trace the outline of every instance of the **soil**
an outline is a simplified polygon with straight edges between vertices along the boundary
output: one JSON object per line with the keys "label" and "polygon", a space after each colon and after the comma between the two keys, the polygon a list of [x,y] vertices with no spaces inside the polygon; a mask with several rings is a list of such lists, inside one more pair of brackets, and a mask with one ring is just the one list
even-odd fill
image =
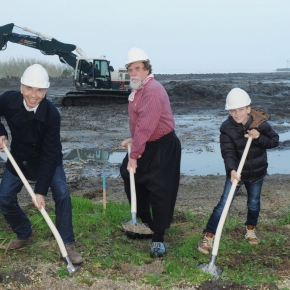
{"label": "soil", "polygon": [[[274,73],[265,74],[223,74],[155,75],[156,79],[162,83],[168,92],[175,117],[184,120],[176,123],[176,132],[181,141],[183,151],[189,152],[193,154],[212,149],[209,144],[218,140],[220,123],[227,117],[227,113],[224,109],[226,94],[236,86],[244,89],[251,95],[253,106],[266,110],[270,117],[269,122],[278,133],[288,132],[290,128],[288,121],[290,111],[289,102],[290,88],[289,73]],[[127,104],[119,104],[113,101],[100,101],[93,106],[73,107],[61,107],[61,99],[65,93],[72,89],[72,80],[68,78],[52,78],[48,96],[59,108],[62,118],[61,137],[64,152],[70,154],[72,149],[76,149],[76,156],[66,159],[64,163],[71,194],[86,197],[98,202],[102,200],[102,193],[103,173],[107,178],[107,201],[126,201],[122,180],[118,173],[119,163],[110,163],[107,158],[96,158],[96,153],[113,153],[126,154],[126,150],[120,146],[121,142],[129,136],[127,109]],[[72,278],[61,282],[51,274],[49,269],[50,265],[37,265],[37,269],[41,275],[39,283],[32,280],[40,276],[35,274],[35,267],[24,265],[19,261],[18,269],[10,274],[10,281],[0,275],[0,289],[11,289],[8,284],[19,279],[31,279],[26,289],[154,289],[145,285],[141,286],[131,279],[129,274],[134,272],[133,276],[145,271],[162,271],[162,264],[158,261],[150,265],[131,268],[131,265],[123,265],[123,271],[128,271],[130,282],[98,279],[90,286],[79,284]],[[180,184],[176,206],[178,210],[189,210],[196,214],[207,216],[216,204],[219,199],[224,184],[225,176],[221,174],[200,175],[196,172],[191,175],[181,174]],[[289,175],[285,174],[266,175],[262,191],[260,219],[273,220],[283,211],[290,208]],[[238,285],[230,282],[210,280],[198,285],[182,285],[173,289],[279,289],[290,286],[289,280],[282,281],[279,285],[272,284],[251,288],[246,285]],[[229,215],[245,214],[246,208],[246,191],[242,189],[232,205]],[[19,78],[12,78],[0,79],[0,93],[10,89],[19,89]],[[290,141],[280,142],[279,150],[289,150]],[[22,205],[29,203],[30,199],[26,193],[19,197]],[[185,116],[194,116],[199,122],[194,123]],[[0,162],[0,175],[3,171],[4,162]],[[204,126],[199,125],[204,119]],[[88,152],[95,154],[88,156]]]}

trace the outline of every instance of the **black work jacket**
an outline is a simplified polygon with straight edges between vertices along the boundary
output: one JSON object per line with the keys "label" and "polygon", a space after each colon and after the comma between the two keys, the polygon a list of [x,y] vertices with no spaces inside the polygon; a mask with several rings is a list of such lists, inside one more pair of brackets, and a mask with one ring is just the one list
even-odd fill
{"label": "black work jacket", "polygon": [[[23,95],[18,91],[8,91],[0,95],[0,116],[5,118],[11,133],[11,153],[22,172],[27,179],[36,181],[35,188],[35,193],[45,195],[47,194],[53,175],[57,167],[62,164],[62,148],[60,140],[60,115],[57,109],[51,102],[44,98],[40,103],[35,114],[30,119],[23,104]],[[17,175],[9,159],[6,165],[8,170],[13,174]],[[8,135],[4,126],[0,121],[0,136]]]}
{"label": "black work jacket", "polygon": [[227,120],[223,122],[220,128],[220,145],[222,156],[224,160],[225,168],[227,177],[231,177],[231,170],[237,170],[245,148],[248,139],[243,135],[247,134],[247,130],[255,129],[260,133],[260,137],[257,139],[253,139],[241,174],[241,180],[246,181],[255,182],[266,175],[268,166],[266,149],[270,149],[278,146],[279,142],[279,136],[272,128],[268,122],[268,116],[266,112],[260,109],[251,108],[250,116],[251,124],[244,125],[236,122],[230,115]]}

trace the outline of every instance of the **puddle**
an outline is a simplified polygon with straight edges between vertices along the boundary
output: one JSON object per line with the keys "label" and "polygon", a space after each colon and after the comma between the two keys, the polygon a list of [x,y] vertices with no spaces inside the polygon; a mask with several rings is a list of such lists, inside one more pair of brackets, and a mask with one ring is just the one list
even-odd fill
{"label": "puddle", "polygon": [[[216,152],[209,152],[203,151],[199,153],[197,152],[182,152],[181,169],[181,173],[187,175],[206,175],[210,174],[217,175],[217,174],[224,175],[225,173],[224,163],[220,153],[220,149],[219,144],[214,146]],[[288,163],[284,161],[290,159],[290,150],[285,150],[281,151],[277,150],[268,150],[268,164],[269,162],[268,170],[268,174],[290,174],[290,169]]]}
{"label": "puddle", "polygon": [[[207,146],[202,147],[197,150],[182,149],[181,168],[181,173],[187,175],[207,175],[211,174],[216,175],[218,174],[223,175],[225,174],[224,163],[220,153],[220,147],[219,143],[207,143]],[[269,164],[268,171],[269,174],[290,174],[290,169],[288,163],[284,161],[290,159],[290,150],[283,150],[273,149],[268,151],[267,155]],[[108,161],[115,164],[121,163],[126,153],[124,152],[113,152],[110,156]],[[280,134],[280,142],[290,140],[290,131]]]}
{"label": "puddle", "polygon": [[[280,142],[284,142],[290,140],[290,131],[287,132],[279,134],[279,140]],[[286,123],[282,124],[282,125],[286,125],[284,124]],[[289,125],[287,122],[288,126],[289,126]]]}
{"label": "puddle", "polygon": [[4,152],[0,152],[0,159],[4,160],[5,162],[7,160],[7,156]]}
{"label": "puddle", "polygon": [[63,160],[73,160],[77,161],[96,160],[109,160],[110,153],[108,150],[98,149],[92,148],[94,149],[75,149],[69,150],[71,149],[65,149],[67,150],[63,151]]}
{"label": "puddle", "polygon": [[[220,148],[219,144],[214,144],[210,147],[214,151],[209,151],[205,150],[196,152],[195,151],[183,150],[182,152],[181,165],[181,173],[185,175],[210,175],[208,174],[219,175],[217,174],[223,175],[225,174],[224,163],[220,153]],[[284,161],[290,159],[290,150],[285,150],[281,151],[277,150],[268,150],[268,164],[269,162],[268,173],[271,174],[290,174],[290,169],[288,163]],[[121,163],[126,153],[124,152],[115,152],[110,155],[109,162],[116,164]]]}
{"label": "puddle", "polygon": [[[194,150],[186,149],[182,149],[181,168],[181,173],[187,175],[207,175],[211,174],[216,175],[225,175],[224,163],[220,153],[220,147],[218,142],[210,142],[205,145],[194,147]],[[95,161],[99,160],[106,161],[114,165],[120,165],[127,152],[112,152],[102,149],[90,148],[88,149],[67,149],[63,151],[63,159],[71,161],[86,161],[90,160]],[[290,169],[288,163],[284,161],[290,159],[290,150],[285,150],[273,149],[268,151],[268,161],[269,165],[268,170],[268,174],[290,174]],[[290,140],[290,131],[280,134],[280,142]],[[117,177],[119,173],[119,166],[116,166],[111,172],[112,176]],[[0,158],[6,161],[7,157],[5,153],[0,152]]]}
{"label": "puddle", "polygon": [[[196,151],[184,150],[182,151],[181,168],[181,173],[187,175],[206,175],[211,174],[215,175],[219,174],[223,175],[225,174],[224,163],[220,153],[220,147],[219,143],[209,143],[205,149],[201,149]],[[288,163],[284,161],[290,159],[290,150],[280,150],[275,148],[267,151],[268,161],[269,164],[268,169],[268,174],[290,174],[290,169]],[[279,134],[280,142],[284,142],[290,139],[290,131],[283,133]]]}

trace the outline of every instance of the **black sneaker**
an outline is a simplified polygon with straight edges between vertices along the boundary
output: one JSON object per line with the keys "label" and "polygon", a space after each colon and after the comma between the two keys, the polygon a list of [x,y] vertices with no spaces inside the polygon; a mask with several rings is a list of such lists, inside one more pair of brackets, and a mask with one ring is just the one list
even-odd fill
{"label": "black sneaker", "polygon": [[163,257],[166,253],[166,251],[164,243],[160,242],[152,242],[151,246],[150,255],[153,258]]}

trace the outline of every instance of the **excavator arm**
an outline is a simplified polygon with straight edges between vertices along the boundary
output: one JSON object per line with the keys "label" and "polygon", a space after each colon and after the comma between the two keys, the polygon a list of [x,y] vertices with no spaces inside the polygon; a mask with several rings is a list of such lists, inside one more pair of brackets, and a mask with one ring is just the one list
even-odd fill
{"label": "excavator arm", "polygon": [[[60,61],[66,64],[70,69],[74,71],[74,82],[75,90],[67,92],[64,98],[62,98],[62,105],[67,106],[89,104],[97,97],[100,98],[112,98],[121,102],[127,101],[130,90],[128,89],[129,85],[129,76],[125,71],[121,70],[115,72],[112,66],[108,65],[111,63],[103,56],[96,58],[91,58],[87,57],[80,47],[73,44],[69,44],[61,42],[50,36],[42,33],[37,32],[26,27],[21,27],[12,23],[0,27],[0,52],[6,49],[8,42],[16,43],[22,45],[39,50],[42,53],[46,55],[58,55]],[[28,32],[28,34],[19,34],[12,30],[16,27]],[[93,75],[88,77],[88,71],[92,64],[93,66]],[[114,76],[114,78],[112,78],[111,72],[114,72]]]}
{"label": "excavator arm", "polygon": [[72,52],[77,49],[76,45],[63,43],[59,41],[52,37],[43,34],[37,33],[24,27],[25,28],[19,27],[25,30],[29,31],[38,35],[39,36],[28,35],[13,33],[14,24],[12,23],[0,27],[0,50],[5,50],[8,42],[16,43],[22,45],[27,46],[39,50],[46,55],[58,55],[61,62],[69,65],[74,69],[76,66],[76,61],[77,55]]}

